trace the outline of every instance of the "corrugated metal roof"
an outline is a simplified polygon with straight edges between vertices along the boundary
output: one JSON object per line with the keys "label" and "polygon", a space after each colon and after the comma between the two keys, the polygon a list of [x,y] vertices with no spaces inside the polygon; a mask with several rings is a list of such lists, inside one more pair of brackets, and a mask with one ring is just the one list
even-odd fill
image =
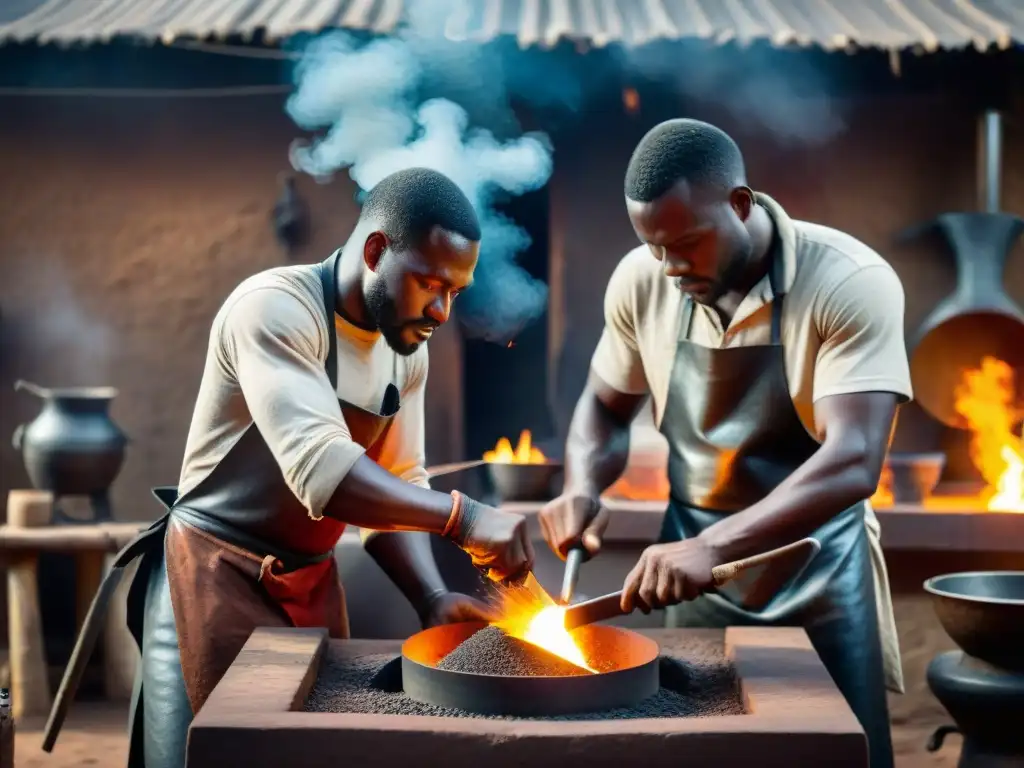
{"label": "corrugated metal roof", "polygon": [[[767,40],[777,45],[819,46],[831,50],[853,46],[889,49],[920,48],[1007,47],[1024,39],[1024,0],[457,0],[448,11],[446,33],[450,38],[486,41],[501,35],[514,35],[522,46],[550,46],[566,38],[601,46],[616,42],[635,47],[655,40],[697,38],[722,43]],[[180,38],[221,39],[234,35],[249,36],[262,31],[270,40],[333,27],[390,33],[402,22],[410,5],[423,0],[3,0],[0,4],[0,42],[35,41],[42,43],[95,43],[126,35],[167,42]]]}

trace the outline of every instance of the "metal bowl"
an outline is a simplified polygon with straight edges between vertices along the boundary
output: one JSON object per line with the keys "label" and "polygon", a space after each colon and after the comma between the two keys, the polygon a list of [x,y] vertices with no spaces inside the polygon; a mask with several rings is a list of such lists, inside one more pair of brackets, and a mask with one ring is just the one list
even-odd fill
{"label": "metal bowl", "polygon": [[946,463],[946,455],[940,452],[922,453],[896,453],[888,454],[885,464],[890,473],[893,502],[910,504],[921,503],[930,497],[938,483]]}
{"label": "metal bowl", "polygon": [[1024,571],[993,571],[956,573],[934,577],[924,582],[924,588],[931,596],[935,610],[944,629],[964,652],[987,663],[1013,671],[1024,672]]}
{"label": "metal bowl", "polygon": [[546,501],[552,499],[554,483],[563,468],[562,462],[550,461],[543,463],[524,464],[497,462],[488,462],[487,467],[490,478],[498,495],[502,501]]}
{"label": "metal bowl", "polygon": [[635,632],[610,626],[592,625],[575,630],[573,634],[589,664],[604,671],[598,673],[564,677],[538,676],[533,677],[478,674],[437,669],[436,664],[470,636],[487,626],[484,622],[465,622],[434,627],[411,636],[402,646],[402,685],[407,695],[423,703],[488,715],[538,717],[579,714],[634,706],[658,692],[660,685],[659,648],[656,642]]}

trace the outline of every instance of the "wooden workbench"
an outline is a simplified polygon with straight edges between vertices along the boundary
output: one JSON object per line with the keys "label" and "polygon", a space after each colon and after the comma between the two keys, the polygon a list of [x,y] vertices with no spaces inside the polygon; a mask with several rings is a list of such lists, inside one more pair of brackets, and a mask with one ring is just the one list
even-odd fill
{"label": "wooden workbench", "polygon": [[[8,496],[7,524],[0,526],[0,559],[6,564],[8,592],[8,634],[12,709],[15,717],[47,714],[52,701],[47,672],[37,576],[39,556],[44,553],[69,553],[75,557],[76,627],[80,627],[112,557],[149,522],[53,525],[53,496],[46,492],[31,490],[14,490]],[[108,698],[130,698],[138,651],[125,623],[125,594],[120,587],[112,602],[104,633],[104,678]]]}

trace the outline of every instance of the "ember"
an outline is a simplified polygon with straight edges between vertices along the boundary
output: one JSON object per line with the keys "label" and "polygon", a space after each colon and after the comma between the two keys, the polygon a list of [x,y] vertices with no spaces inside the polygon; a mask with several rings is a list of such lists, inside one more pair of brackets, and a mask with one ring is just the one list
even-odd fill
{"label": "ember", "polygon": [[547,676],[556,677],[588,674],[586,670],[526,641],[511,636],[496,626],[490,626],[474,634],[441,660],[436,666],[444,670],[480,674],[510,676]]}
{"label": "ember", "polygon": [[968,370],[956,390],[955,408],[964,417],[971,432],[970,454],[972,460],[989,487],[984,494],[987,508],[996,511],[1024,513],[1024,444],[1018,432],[1018,416],[1015,406],[1016,389],[1014,371],[1006,362],[990,357],[984,357],[980,368]]}
{"label": "ember", "polygon": [[506,587],[501,589],[498,595],[501,606],[499,610],[501,618],[493,624],[509,636],[526,642],[564,660],[575,667],[594,672],[573,636],[564,626],[564,607],[555,604],[540,590],[540,595],[523,587]]}
{"label": "ember", "polygon": [[487,451],[482,455],[486,461],[494,463],[529,464],[547,464],[547,458],[540,450],[532,445],[532,436],[530,430],[522,430],[517,447],[513,450],[510,441],[504,437],[500,438],[494,450]]}
{"label": "ember", "polygon": [[633,115],[638,113],[640,108],[640,98],[638,93],[633,87],[628,87],[623,90],[622,95],[623,104],[625,111],[629,114]]}

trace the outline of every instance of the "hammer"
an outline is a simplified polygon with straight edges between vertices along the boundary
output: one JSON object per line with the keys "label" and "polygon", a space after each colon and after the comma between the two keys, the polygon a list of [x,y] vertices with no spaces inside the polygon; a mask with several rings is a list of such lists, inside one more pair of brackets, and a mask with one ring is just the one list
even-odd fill
{"label": "hammer", "polygon": [[[807,538],[764,553],[714,567],[711,571],[715,586],[720,587],[728,583],[741,573],[749,569],[802,550],[806,550],[808,560],[819,552],[821,547],[820,543],[814,538]],[[567,630],[572,630],[582,626],[624,615],[621,606],[622,590],[570,606],[565,610],[564,625]]]}

